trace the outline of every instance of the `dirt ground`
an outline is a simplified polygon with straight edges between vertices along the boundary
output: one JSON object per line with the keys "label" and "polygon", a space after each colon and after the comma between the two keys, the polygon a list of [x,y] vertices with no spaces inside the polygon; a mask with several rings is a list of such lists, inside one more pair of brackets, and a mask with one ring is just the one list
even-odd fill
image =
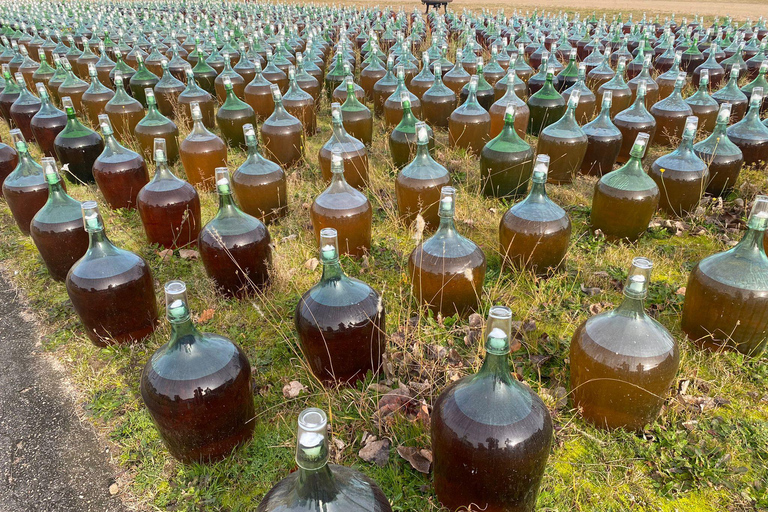
{"label": "dirt ground", "polygon": [[[743,0],[735,1],[713,0],[559,0],[455,0],[449,5],[454,12],[466,9],[503,9],[510,14],[516,9],[525,11],[539,9],[554,11],[563,10],[589,12],[593,11],[602,12],[606,11],[627,13],[631,12],[638,16],[645,12],[650,16],[658,14],[663,18],[675,13],[678,20],[684,16],[690,17],[696,14],[711,18],[717,16],[730,16],[738,20],[750,19],[755,20],[762,16],[768,18],[768,0]],[[363,2],[351,0],[344,0],[334,3],[364,5],[390,5],[396,7],[402,6],[409,11],[414,6],[421,6],[420,2],[412,0],[389,0],[385,2]]]}

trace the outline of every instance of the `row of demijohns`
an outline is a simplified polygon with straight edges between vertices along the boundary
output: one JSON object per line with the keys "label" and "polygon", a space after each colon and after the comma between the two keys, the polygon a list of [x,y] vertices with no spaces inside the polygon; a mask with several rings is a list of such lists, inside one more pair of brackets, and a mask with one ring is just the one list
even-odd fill
{"label": "row of demijohns", "polygon": [[[725,93],[708,95],[720,51],[717,39],[710,42],[709,56],[693,67],[696,37],[676,26],[679,42],[687,45],[681,56],[672,56],[668,76],[673,88],[662,96],[663,76],[651,79],[647,31],[628,67],[638,72],[624,84],[629,37],[620,38],[618,51],[601,53],[600,37],[576,67],[577,50],[569,52],[569,64],[555,75],[564,36],[539,45],[526,35],[525,25],[503,37],[485,34],[485,44],[510,38],[514,59],[506,44],[491,44],[492,62],[484,71],[474,36],[442,80],[445,51],[430,65],[428,51],[420,71],[401,35],[389,44],[400,62],[388,58],[386,69],[377,42],[391,32],[391,19],[382,30],[358,27],[356,41],[368,65],[360,72],[361,87],[352,80],[351,44],[342,26],[334,67],[323,77],[329,43],[302,68],[302,55],[281,55],[298,67],[281,70],[268,52],[250,65],[242,57],[234,67],[225,53],[218,72],[199,73],[179,63],[179,50],[173,43],[169,63],[159,62],[161,78],[135,52],[135,71],[116,53],[117,62],[105,72],[92,51],[89,63],[78,62],[72,41],[36,97],[26,87],[48,57],[43,49],[38,69],[7,62],[0,112],[16,128],[13,146],[0,149],[8,170],[3,193],[22,232],[30,234],[53,278],[65,281],[73,305],[94,344],[140,341],[152,333],[157,325],[155,289],[148,264],[140,256],[115,247],[106,236],[97,205],[68,197],[53,157],[66,164],[71,181],[96,182],[110,208],[138,208],[149,241],[168,248],[197,244],[207,272],[223,295],[241,296],[270,286],[271,240],[266,225],[286,212],[285,170],[302,159],[303,138],[316,130],[315,112],[324,86],[330,100],[333,133],[317,157],[324,177],[331,183],[312,205],[310,213],[323,265],[321,282],[304,294],[294,311],[302,350],[314,374],[327,383],[352,383],[379,370],[386,349],[385,305],[371,286],[345,275],[339,254],[361,255],[370,247],[372,210],[364,190],[368,172],[367,147],[373,141],[372,114],[362,101],[370,100],[392,131],[388,139],[393,162],[399,169],[395,187],[400,215],[412,222],[419,215],[436,232],[416,247],[408,260],[415,300],[446,316],[479,309],[486,264],[482,249],[461,235],[453,221],[456,193],[447,170],[433,159],[434,136],[428,124],[447,129],[450,143],[480,156],[484,194],[526,198],[506,211],[500,225],[500,248],[507,264],[542,275],[562,266],[570,240],[570,218],[560,206],[547,198],[546,183],[568,183],[578,171],[602,175],[595,187],[592,226],[610,239],[636,240],[660,204],[669,214],[692,212],[704,191],[723,195],[734,185],[742,163],[758,163],[765,159],[761,114],[764,46],[748,109],[734,89],[741,63],[734,59],[719,77],[730,74]],[[453,510],[473,503],[487,510],[532,510],[551,445],[552,423],[540,398],[511,377],[508,362],[511,310],[499,306],[491,308],[486,328],[486,359],[479,372],[450,385],[433,406],[434,481],[439,500]],[[141,382],[142,395],[169,451],[183,462],[221,458],[253,434],[253,406],[249,363],[242,350],[223,336],[197,331],[191,319],[183,282],[166,284],[166,306],[172,339],[148,361]],[[618,309],[589,318],[576,331],[571,344],[571,379],[575,404],[584,417],[600,427],[640,429],[657,416],[680,360],[673,336],[643,311],[652,262],[635,258],[624,288],[625,302]],[[768,219],[768,197],[756,198],[744,239],[734,248],[698,262],[689,279],[681,327],[694,340],[717,349],[725,345],[756,356],[765,348],[768,260],[762,246]],[[338,503],[339,510],[391,510],[375,483],[350,469],[327,464],[326,418],[322,410],[308,410],[299,415],[297,463],[301,469],[281,482],[264,499],[259,510],[307,510],[313,502]],[[216,188],[220,199],[219,213],[203,227],[196,188]],[[679,149],[656,160],[648,176],[641,165],[647,144],[681,141]],[[430,17],[433,41],[450,32],[475,33],[456,18]],[[247,148],[248,160],[231,177],[225,166],[227,145]],[[675,52],[673,25],[665,27],[666,42],[656,42],[656,69]],[[696,102],[710,98],[708,113],[680,96],[688,71],[698,86]],[[150,182],[144,157],[120,144],[134,137],[157,171]],[[42,167],[31,159],[25,140],[35,140],[46,155]],[[179,144],[175,121],[193,124],[189,136]],[[606,27],[595,20],[594,25],[573,25],[590,37]],[[710,139],[693,144],[698,123],[712,132]],[[103,138],[77,119],[78,111],[100,126]],[[189,182],[175,176],[169,167],[180,158]],[[262,119],[261,137],[268,159],[259,153],[254,125]],[[540,138],[536,152],[519,136],[527,131]],[[51,79],[62,68],[59,87],[52,87]],[[531,68],[524,82],[518,62]],[[187,122],[173,103],[187,106]],[[599,116],[581,128],[601,103]],[[524,61],[539,62],[538,74]],[[251,81],[245,80],[246,67],[254,71]],[[91,83],[76,78],[88,71]],[[216,124],[223,139],[210,131]]]}

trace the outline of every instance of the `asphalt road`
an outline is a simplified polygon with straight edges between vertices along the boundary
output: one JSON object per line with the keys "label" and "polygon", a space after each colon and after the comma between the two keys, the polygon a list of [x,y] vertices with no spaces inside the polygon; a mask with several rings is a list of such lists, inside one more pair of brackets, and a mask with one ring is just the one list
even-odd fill
{"label": "asphalt road", "polygon": [[62,371],[55,367],[39,345],[34,325],[24,318],[22,305],[6,280],[0,276],[0,512],[113,512],[125,510],[117,496],[110,496],[109,487],[114,481],[106,449],[89,426],[82,424],[76,415],[72,398],[64,391]]}

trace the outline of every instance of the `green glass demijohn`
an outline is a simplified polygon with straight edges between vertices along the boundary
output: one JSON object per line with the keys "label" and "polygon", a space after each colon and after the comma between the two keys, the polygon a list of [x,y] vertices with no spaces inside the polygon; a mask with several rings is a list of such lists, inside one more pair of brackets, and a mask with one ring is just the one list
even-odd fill
{"label": "green glass demijohn", "polygon": [[15,168],[5,179],[2,184],[3,196],[7,203],[13,217],[23,234],[28,235],[30,231],[30,223],[37,212],[46,204],[48,197],[48,184],[42,167],[31,156],[23,136],[19,129],[12,129],[10,134],[18,156],[18,162]]}
{"label": "green glass demijohn", "polygon": [[95,181],[93,175],[93,164],[104,149],[104,142],[101,136],[93,130],[82,124],[77,117],[74,105],[69,97],[63,97],[62,103],[68,118],[67,123],[63,130],[59,132],[54,141],[54,149],[58,159],[63,165],[67,165],[68,172],[65,176],[73,183],[91,183]]}
{"label": "green glass demijohn", "polygon": [[486,270],[486,257],[481,248],[472,241],[459,233],[454,220],[456,191],[453,187],[445,186],[441,190],[439,209],[440,223],[436,232],[429,238],[421,243],[412,251],[408,261],[409,274],[412,282],[412,294],[419,306],[424,306],[434,314],[446,317],[457,315],[461,318],[465,318],[479,307]]}
{"label": "green glass demijohn", "polygon": [[694,152],[707,164],[709,171],[709,181],[707,185],[706,192],[716,196],[724,196],[735,186],[744,162],[744,156],[740,148],[731,141],[727,133],[727,129],[730,118],[731,105],[726,103],[721,105],[714,129],[709,137],[693,145]]}
{"label": "green glass demijohn", "polygon": [[182,281],[168,281],[165,286],[166,315],[170,325],[170,340],[155,351],[146,364],[141,375],[140,390],[142,399],[166,447],[172,456],[184,463],[211,463],[229,456],[235,448],[247,442],[252,436],[256,424],[251,367],[244,351],[228,338],[212,332],[202,332],[194,325],[188,301],[186,284]]}
{"label": "green glass demijohn", "polygon": [[480,176],[483,195],[487,197],[512,198],[521,198],[526,192],[533,168],[534,156],[534,150],[526,141],[521,138],[516,128],[516,114],[517,106],[513,103],[507,103],[504,124],[499,134],[485,145],[480,154]]}
{"label": "green glass demijohn", "polygon": [[47,157],[42,160],[46,180],[49,186],[48,199],[46,203],[35,215],[30,224],[30,234],[50,275],[54,280],[64,282],[70,269],[87,251],[89,244],[89,238],[83,226],[81,203],[70,197],[64,189],[53,158]]}
{"label": "green glass demijohn", "polygon": [[[322,266],[322,276],[319,282],[302,295],[295,309],[294,320],[301,350],[313,374],[326,385],[343,384],[352,385],[365,378],[369,372],[375,374],[379,372],[386,345],[385,323],[386,309],[381,297],[376,291],[364,282],[346,275],[341,267],[339,259],[339,242],[336,230],[332,228],[323,228],[319,235],[319,253]],[[361,509],[353,508],[349,511]]]}
{"label": "green glass demijohn", "polygon": [[760,164],[768,161],[768,128],[760,121],[760,111],[763,99],[763,95],[765,91],[758,87],[752,90],[749,110],[742,120],[733,124],[727,128],[727,132],[728,137],[742,152],[744,159],[744,164],[749,165]]}
{"label": "green glass demijohn", "polygon": [[143,258],[129,251],[118,248],[107,238],[96,201],[84,201],[82,205],[82,218],[89,237],[89,246],[87,252],[70,270],[66,279],[67,291],[71,302],[83,325],[86,335],[97,346],[132,343],[143,340],[155,331],[158,316],[153,277],[149,266]]}
{"label": "green glass demijohn", "polygon": [[434,460],[433,480],[438,501],[450,511],[476,507],[481,510],[533,512],[553,439],[553,427],[550,414],[545,404],[537,394],[513,376],[509,358],[512,335],[512,312],[508,307],[492,306],[485,327],[485,358],[479,371],[450,384],[440,394],[434,404],[431,416],[431,441]]}
{"label": "green glass demijohn", "polygon": [[527,132],[533,136],[538,136],[542,130],[562,117],[566,110],[566,102],[553,86],[554,73],[549,69],[546,73],[546,79],[543,87],[531,96],[529,98],[527,102],[530,112],[529,124]]}
{"label": "green glass demijohn", "polygon": [[592,203],[590,222],[593,230],[599,230],[609,241],[620,240],[635,241],[644,233],[657,209],[660,198],[660,191],[655,181],[647,175],[643,168],[642,159],[645,153],[650,137],[649,133],[639,133],[630,152],[629,161],[617,170],[603,175],[595,186]]}
{"label": "green glass demijohn", "polygon": [[768,226],[768,196],[759,195],[755,199],[747,224],[747,230],[738,245],[727,251],[718,253],[703,259],[692,270],[688,280],[682,314],[681,327],[690,340],[705,348],[713,350],[735,350],[753,357],[759,356],[764,350],[768,339],[768,259],[763,246],[764,234]]}
{"label": "green glass demijohn", "polygon": [[228,297],[240,297],[263,291],[270,283],[270,273],[272,260],[270,235],[265,225],[258,219],[242,211],[235,202],[230,181],[229,170],[225,167],[215,169],[216,188],[219,198],[219,209],[216,215],[200,232],[198,239],[198,248],[208,276],[212,278],[218,291]]}
{"label": "green glass demijohn", "polygon": [[499,229],[500,251],[505,263],[518,270],[530,270],[539,275],[546,275],[550,272],[562,268],[570,242],[571,222],[567,213],[547,196],[546,189],[547,176],[550,160],[549,156],[540,154],[536,158],[531,179],[532,187],[526,198],[509,208],[502,218]]}
{"label": "green glass demijohn", "polygon": [[247,123],[243,128],[247,148],[247,156],[245,160],[232,175],[231,184],[235,198],[243,211],[259,219],[268,224],[286,215],[288,210],[286,174],[280,166],[261,155],[255,131],[253,125]]}
{"label": "green glass demijohn", "polygon": [[670,215],[682,216],[695,211],[706,188],[709,178],[709,170],[707,164],[694,152],[693,143],[696,134],[698,119],[691,115],[686,120],[681,142],[677,149],[656,159],[652,165],[649,174],[656,182],[661,193],[659,208]]}
{"label": "green glass demijohn", "polygon": [[622,147],[623,134],[611,119],[610,113],[612,101],[612,91],[607,91],[603,94],[601,110],[596,118],[582,127],[588,141],[587,147],[580,170],[581,174],[601,176],[612,171]]}
{"label": "green glass demijohn", "polygon": [[621,428],[635,432],[640,431],[657,418],[677,374],[680,358],[677,342],[668,330],[645,312],[644,301],[648,293],[652,262],[646,258],[638,257],[633,260],[623,291],[624,298],[617,308],[590,317],[575,330],[570,346],[570,382],[574,404],[584,419],[600,428],[614,429]]}
{"label": "green glass demijohn", "polygon": [[391,508],[385,495],[374,481],[354,469],[339,465],[329,463],[329,445],[326,413],[319,409],[311,408],[305,410],[299,415],[296,454],[295,458],[298,470],[288,475],[279,482],[266,494],[255,512],[315,512],[320,510],[338,512],[391,512]]}
{"label": "green glass demijohn", "polygon": [[125,147],[116,140],[109,117],[102,113],[99,117],[100,126],[105,142],[104,150],[94,162],[93,167],[94,178],[106,202],[112,209],[125,208],[136,208],[138,192],[149,182],[147,167],[144,158],[137,153]]}
{"label": "green glass demijohn", "polygon": [[550,183],[559,184],[571,183],[580,168],[587,149],[588,141],[587,137],[577,122],[575,113],[579,103],[580,91],[574,89],[570,94],[566,111],[558,121],[543,128],[539,135],[537,149],[537,154],[545,154],[550,156],[550,164],[548,178]]}
{"label": "green glass demijohn", "polygon": [[400,170],[395,181],[395,189],[398,212],[406,225],[410,225],[419,215],[423,220],[426,229],[434,229],[439,223],[438,208],[441,188],[451,183],[450,176],[446,168],[435,161],[429,151],[430,133],[427,125],[423,122],[417,122],[415,127],[417,136],[416,153],[412,161]]}

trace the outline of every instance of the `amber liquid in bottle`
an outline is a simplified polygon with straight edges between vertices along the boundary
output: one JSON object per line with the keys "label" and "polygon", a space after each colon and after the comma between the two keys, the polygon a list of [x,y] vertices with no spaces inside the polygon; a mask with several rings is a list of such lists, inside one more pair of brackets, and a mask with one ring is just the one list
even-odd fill
{"label": "amber liquid in bottle", "polygon": [[339,251],[335,229],[323,229],[320,236],[320,254],[323,265],[323,276],[321,282],[304,294],[297,305],[294,317],[296,329],[301,341],[301,349],[314,375],[327,384],[353,384],[365,378],[368,372],[377,373],[382,363],[382,355],[385,350],[385,323],[386,313],[379,295],[369,286],[362,282],[345,276],[339,264]]}
{"label": "amber liquid in bottle", "polygon": [[219,214],[201,231],[198,241],[198,247],[207,273],[213,280],[218,291],[227,297],[244,297],[250,295],[255,291],[263,291],[269,284],[271,280],[269,272],[272,261],[269,232],[263,223],[237,209],[234,203],[227,168],[218,168],[216,172],[216,187],[219,193],[220,201]]}
{"label": "amber liquid in bottle", "polygon": [[424,305],[437,315],[438,313],[445,317],[456,315],[464,318],[479,307],[486,270],[486,260],[483,251],[471,241],[458,234],[453,219],[455,200],[455,190],[451,187],[442,187],[439,206],[440,226],[433,236],[416,247],[409,257],[408,266],[412,284],[412,294],[420,306]]}
{"label": "amber liquid in bottle", "polygon": [[248,156],[243,164],[232,175],[232,185],[234,194],[242,210],[268,224],[279,219],[287,214],[288,210],[287,195],[287,187],[285,173],[280,166],[262,156],[259,151],[257,138],[253,126],[248,123],[243,129],[248,150]]}
{"label": "amber liquid in bottle", "polygon": [[354,257],[360,257],[370,250],[371,240],[372,207],[366,196],[347,183],[344,177],[346,168],[340,149],[334,149],[331,162],[332,178],[329,187],[319,196],[315,200],[310,211],[313,228],[316,240],[320,241],[321,231],[325,228],[332,228],[337,231],[339,247],[342,254],[347,254]]}
{"label": "amber liquid in bottle", "polygon": [[181,143],[179,148],[180,158],[190,184],[196,187],[206,190],[210,190],[214,188],[215,169],[219,167],[226,167],[227,161],[227,147],[223,140],[205,128],[203,124],[203,116],[199,104],[193,102],[191,109],[194,126],[192,131]]}
{"label": "amber liquid in bottle", "polygon": [[186,295],[186,285],[180,281],[169,281],[165,287],[168,318],[171,324],[171,340],[157,351],[146,365],[141,378],[141,395],[171,455],[185,463],[209,463],[229,456],[236,447],[248,441],[253,435],[255,415],[250,364],[242,350],[228,339],[213,333],[201,333],[192,323]]}
{"label": "amber liquid in bottle", "polygon": [[168,168],[162,139],[158,139],[155,149],[155,161],[158,167],[154,178],[139,193],[137,199],[138,209],[149,243],[159,245],[165,248],[181,248],[196,244],[201,226],[201,212],[200,201],[197,191],[188,183],[174,176]]}
{"label": "amber liquid in bottle", "polygon": [[500,251],[506,263],[511,264],[514,268],[531,270],[538,275],[546,275],[553,270],[558,270],[564,266],[565,257],[570,243],[571,225],[568,215],[546,197],[545,186],[549,161],[547,155],[538,155],[532,178],[533,185],[529,196],[506,212],[501,221],[499,230],[500,242]]}
{"label": "amber liquid in bottle", "polygon": [[273,113],[261,126],[261,136],[266,156],[271,160],[286,169],[300,161],[303,155],[304,139],[303,128],[300,121],[293,116],[287,113],[282,105],[282,98],[278,88],[274,86],[271,88],[275,105]]}
{"label": "amber liquid in bottle", "polygon": [[93,168],[94,177],[98,186],[110,208],[136,208],[138,192],[149,182],[146,164],[142,156],[123,147],[115,140],[109,118],[105,113],[99,116],[102,132],[105,138],[105,150],[94,163]]}
{"label": "amber liquid in bottle", "polygon": [[64,192],[60,178],[55,170],[55,161],[49,157],[43,160],[45,176],[49,184],[49,200],[42,212],[35,216],[30,225],[30,234],[52,278],[57,281],[65,281],[67,274],[72,266],[85,254],[89,245],[89,238],[87,233],[84,229],[80,205]]}

